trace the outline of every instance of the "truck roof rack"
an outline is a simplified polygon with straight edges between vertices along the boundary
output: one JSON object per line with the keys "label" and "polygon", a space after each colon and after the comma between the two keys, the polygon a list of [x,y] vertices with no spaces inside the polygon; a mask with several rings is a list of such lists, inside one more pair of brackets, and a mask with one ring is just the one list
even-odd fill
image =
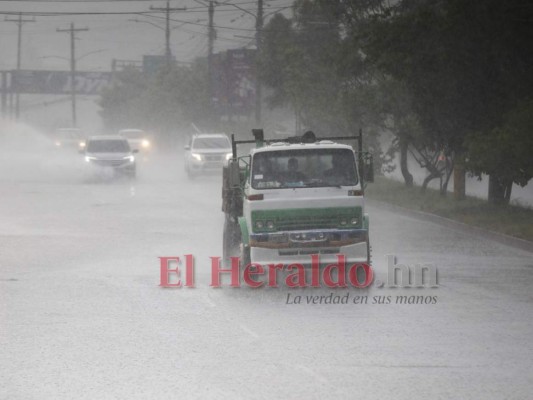
{"label": "truck roof rack", "polygon": [[268,139],[264,140],[264,133],[263,129],[252,129],[252,133],[254,137],[254,140],[235,140],[234,134],[231,135],[232,149],[232,158],[237,159],[237,145],[242,144],[255,144],[259,147],[262,147],[263,145],[277,142],[283,142],[292,144],[301,143],[313,143],[325,140],[329,141],[348,140],[354,140],[357,142],[358,152],[362,153],[362,129],[359,129],[358,135],[350,136],[319,137],[317,137],[313,131],[308,131],[300,136],[293,136],[285,138]]}

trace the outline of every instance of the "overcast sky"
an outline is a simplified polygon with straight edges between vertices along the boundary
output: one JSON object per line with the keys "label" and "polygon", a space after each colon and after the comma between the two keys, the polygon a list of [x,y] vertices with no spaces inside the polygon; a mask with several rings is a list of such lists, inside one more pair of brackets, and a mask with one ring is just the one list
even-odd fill
{"label": "overcast sky", "polygon": [[[67,58],[71,55],[69,34],[57,32],[57,28],[67,29],[72,21],[76,28],[89,28],[89,31],[77,33],[76,50],[79,70],[111,70],[111,59],[141,60],[142,55],[163,55],[165,48],[164,29],[165,22],[163,13],[146,15],[133,14],[149,12],[151,7],[166,7],[166,1],[137,0],[129,1],[120,0],[94,1],[45,0],[37,1],[10,1],[0,0],[0,50],[0,70],[8,70],[16,68],[17,40],[17,24],[3,19],[17,19],[18,15],[5,15],[12,12],[71,13],[94,12],[100,15],[69,15],[35,16],[35,22],[23,23],[22,48],[22,69],[69,69]],[[185,0],[171,0],[170,7],[187,9],[171,13],[171,50],[179,62],[188,62],[207,53],[207,34],[208,14],[207,1]],[[257,0],[225,0],[215,7],[215,24],[217,28],[217,39],[215,43],[215,52],[247,46],[252,48],[255,29],[255,19],[252,14],[257,14]],[[271,15],[280,9],[288,16],[293,0],[265,0],[265,15]],[[131,12],[132,14],[105,14]],[[23,16],[27,20],[33,17]],[[160,29],[152,24],[160,25]]]}

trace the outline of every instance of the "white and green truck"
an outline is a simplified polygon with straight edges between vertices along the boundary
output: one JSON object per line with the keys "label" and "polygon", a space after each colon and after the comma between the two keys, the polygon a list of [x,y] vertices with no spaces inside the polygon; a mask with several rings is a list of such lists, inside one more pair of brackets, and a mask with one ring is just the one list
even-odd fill
{"label": "white and green truck", "polygon": [[[335,262],[338,254],[344,254],[346,262],[370,263],[369,218],[365,212],[364,195],[365,183],[373,181],[372,158],[370,154],[362,152],[362,132],[358,136],[318,138],[310,131],[301,136],[284,139],[265,140],[263,130],[253,130],[254,140],[236,140],[232,135],[232,156],[223,172],[223,210],[225,217],[223,244],[224,259],[227,264],[231,256],[240,256],[243,267],[251,262],[264,265],[272,263],[294,263],[309,264],[313,254],[319,254],[321,263]],[[237,156],[237,146],[242,144],[255,144],[254,148],[246,156]],[[358,145],[356,151],[351,145],[338,143],[340,141],[355,141]]]}

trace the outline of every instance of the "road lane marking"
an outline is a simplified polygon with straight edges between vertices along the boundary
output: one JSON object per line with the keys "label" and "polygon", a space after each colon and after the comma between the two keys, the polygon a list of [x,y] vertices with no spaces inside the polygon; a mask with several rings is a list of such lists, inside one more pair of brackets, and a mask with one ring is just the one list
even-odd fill
{"label": "road lane marking", "polygon": [[259,335],[244,325],[243,324],[239,324],[239,327],[244,331],[254,338],[257,339],[260,337]]}
{"label": "road lane marking", "polygon": [[296,364],[296,368],[300,369],[301,370],[314,378],[323,384],[329,384],[328,380],[326,379],[321,375],[317,373],[308,367],[305,366],[301,364]]}

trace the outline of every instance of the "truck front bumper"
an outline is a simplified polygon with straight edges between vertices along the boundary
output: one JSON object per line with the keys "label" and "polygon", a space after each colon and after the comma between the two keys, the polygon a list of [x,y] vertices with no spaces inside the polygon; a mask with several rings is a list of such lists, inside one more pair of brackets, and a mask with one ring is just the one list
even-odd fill
{"label": "truck front bumper", "polygon": [[279,263],[287,264],[298,263],[306,265],[312,263],[311,255],[318,254],[322,263],[330,263],[338,261],[337,254],[344,254],[347,263],[358,263],[367,262],[368,258],[367,249],[368,233],[367,229],[346,229],[342,230],[330,229],[332,230],[308,231],[294,231],[263,234],[251,234],[249,241],[251,261],[262,264]]}

